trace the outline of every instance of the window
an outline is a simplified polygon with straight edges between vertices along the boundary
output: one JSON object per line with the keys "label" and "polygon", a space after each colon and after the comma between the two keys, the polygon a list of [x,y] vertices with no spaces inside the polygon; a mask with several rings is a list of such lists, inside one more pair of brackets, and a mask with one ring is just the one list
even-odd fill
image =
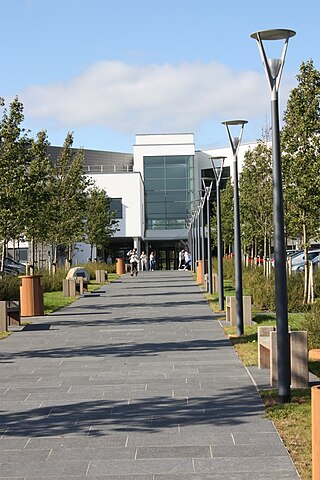
{"label": "window", "polygon": [[122,205],[122,198],[110,198],[110,211],[116,212],[115,213],[115,217],[116,219],[120,219],[123,218]]}
{"label": "window", "polygon": [[178,156],[144,157],[144,169],[146,225],[147,229],[182,229],[187,228],[187,221],[191,203],[191,193],[193,189],[193,156],[183,156]]}

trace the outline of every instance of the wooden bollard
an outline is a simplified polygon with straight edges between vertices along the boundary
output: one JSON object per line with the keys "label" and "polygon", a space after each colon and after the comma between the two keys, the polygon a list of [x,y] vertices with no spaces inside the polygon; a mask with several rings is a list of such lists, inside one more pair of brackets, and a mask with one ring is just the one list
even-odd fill
{"label": "wooden bollard", "polygon": [[320,386],[315,386],[311,388],[311,395],[312,417],[312,480],[320,480]]}

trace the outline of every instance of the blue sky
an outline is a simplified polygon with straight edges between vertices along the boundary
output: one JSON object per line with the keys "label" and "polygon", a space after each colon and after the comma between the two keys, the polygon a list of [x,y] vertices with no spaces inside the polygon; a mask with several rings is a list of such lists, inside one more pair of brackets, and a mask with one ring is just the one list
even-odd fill
{"label": "blue sky", "polygon": [[[16,94],[24,104],[25,127],[31,130],[31,137],[41,130],[47,130],[48,138],[52,145],[61,145],[68,131],[74,131],[74,147],[131,152],[136,133],[193,132],[197,149],[229,145],[222,121],[237,118],[249,120],[242,140],[246,142],[260,138],[263,128],[270,123],[270,95],[256,41],[250,38],[251,32],[274,28],[288,28],[296,31],[297,35],[290,40],[280,90],[281,111],[285,108],[290,90],[296,85],[296,76],[302,62],[312,59],[316,68],[320,70],[318,33],[320,14],[320,0],[307,0],[296,5],[292,0],[261,2],[254,0],[235,1],[197,0],[124,0],[117,2],[106,0],[0,0],[1,23],[0,32],[0,96],[4,97],[7,105]],[[266,46],[272,57],[280,56],[283,43],[267,42]]]}

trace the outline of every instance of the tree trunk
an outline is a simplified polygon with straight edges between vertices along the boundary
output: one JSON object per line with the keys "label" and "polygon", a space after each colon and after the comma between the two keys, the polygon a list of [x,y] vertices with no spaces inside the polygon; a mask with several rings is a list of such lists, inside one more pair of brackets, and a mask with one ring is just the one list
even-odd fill
{"label": "tree trunk", "polygon": [[57,260],[58,252],[58,248],[57,244],[54,244],[53,250],[53,254],[52,269],[52,273],[55,274],[57,270]]}
{"label": "tree trunk", "polygon": [[309,273],[308,256],[307,235],[307,228],[305,222],[303,225],[303,240],[304,258],[305,262],[304,275],[304,294],[303,303],[307,304],[308,300],[308,287]]}
{"label": "tree trunk", "polygon": [[6,251],[6,247],[7,243],[6,240],[3,240],[2,249],[1,260],[1,264],[0,273],[3,273],[4,271],[5,265]]}

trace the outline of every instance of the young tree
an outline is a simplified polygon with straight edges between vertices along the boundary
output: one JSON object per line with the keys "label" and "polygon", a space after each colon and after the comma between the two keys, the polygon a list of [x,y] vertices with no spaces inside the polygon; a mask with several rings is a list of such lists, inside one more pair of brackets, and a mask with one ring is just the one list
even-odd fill
{"label": "young tree", "polygon": [[54,245],[54,254],[53,265],[57,266],[58,246],[63,246],[68,248],[68,262],[70,266],[72,262],[72,249],[74,242],[83,241],[86,215],[87,198],[87,188],[91,184],[91,180],[83,173],[83,162],[84,154],[83,150],[79,150],[75,153],[72,149],[73,139],[73,135],[69,132],[66,137],[63,147],[54,166],[54,171],[52,189],[52,198],[51,209],[52,215],[50,219],[50,235],[51,241]]}
{"label": "young tree", "polygon": [[[11,239],[15,240],[20,237],[24,227],[24,216],[25,180],[27,167],[29,156],[28,147],[31,141],[27,138],[27,134],[21,125],[24,119],[22,102],[16,97],[9,106],[9,112],[5,107],[3,113],[2,120],[0,124],[0,237],[3,242],[1,271],[4,271],[4,262],[6,254],[7,243]],[[4,107],[4,100],[0,98],[0,105]]]}
{"label": "young tree", "polygon": [[86,229],[85,231],[87,240],[90,244],[90,260],[92,260],[93,247],[95,246],[102,249],[106,247],[110,241],[110,237],[117,231],[117,220],[115,220],[115,212],[110,212],[110,199],[104,190],[97,187],[94,187],[89,190],[87,212]]}
{"label": "young tree", "polygon": [[222,238],[223,238],[225,253],[228,245],[230,254],[231,245],[232,245],[234,241],[234,192],[233,185],[230,178],[229,178],[226,185],[226,189],[221,192],[221,207],[222,229]]}
{"label": "young tree", "polygon": [[255,148],[246,152],[242,170],[240,177],[240,198],[241,214],[242,232],[244,233],[247,245],[251,244],[254,256],[258,254],[256,244],[263,243],[263,257],[270,256],[270,242],[272,231],[273,220],[272,207],[272,151],[265,141],[259,141]]}
{"label": "young tree", "polygon": [[[319,225],[320,179],[320,72],[314,68],[313,61],[311,60],[303,63],[297,76],[298,84],[291,92],[284,115],[284,122],[281,134],[281,140],[283,171],[283,184],[285,203],[287,208],[286,219],[287,233],[291,236],[301,236],[306,260],[310,240],[318,233]],[[305,271],[305,283],[304,302],[307,302],[308,266],[306,262]]]}
{"label": "young tree", "polygon": [[37,139],[31,143],[30,152],[31,161],[27,172],[26,185],[26,199],[24,207],[25,225],[25,237],[30,241],[31,247],[31,267],[34,271],[35,251],[35,243],[47,241],[49,232],[49,224],[47,221],[51,214],[50,209],[52,193],[50,187],[52,182],[53,168],[47,153],[48,143],[46,132],[42,131],[37,134]]}

